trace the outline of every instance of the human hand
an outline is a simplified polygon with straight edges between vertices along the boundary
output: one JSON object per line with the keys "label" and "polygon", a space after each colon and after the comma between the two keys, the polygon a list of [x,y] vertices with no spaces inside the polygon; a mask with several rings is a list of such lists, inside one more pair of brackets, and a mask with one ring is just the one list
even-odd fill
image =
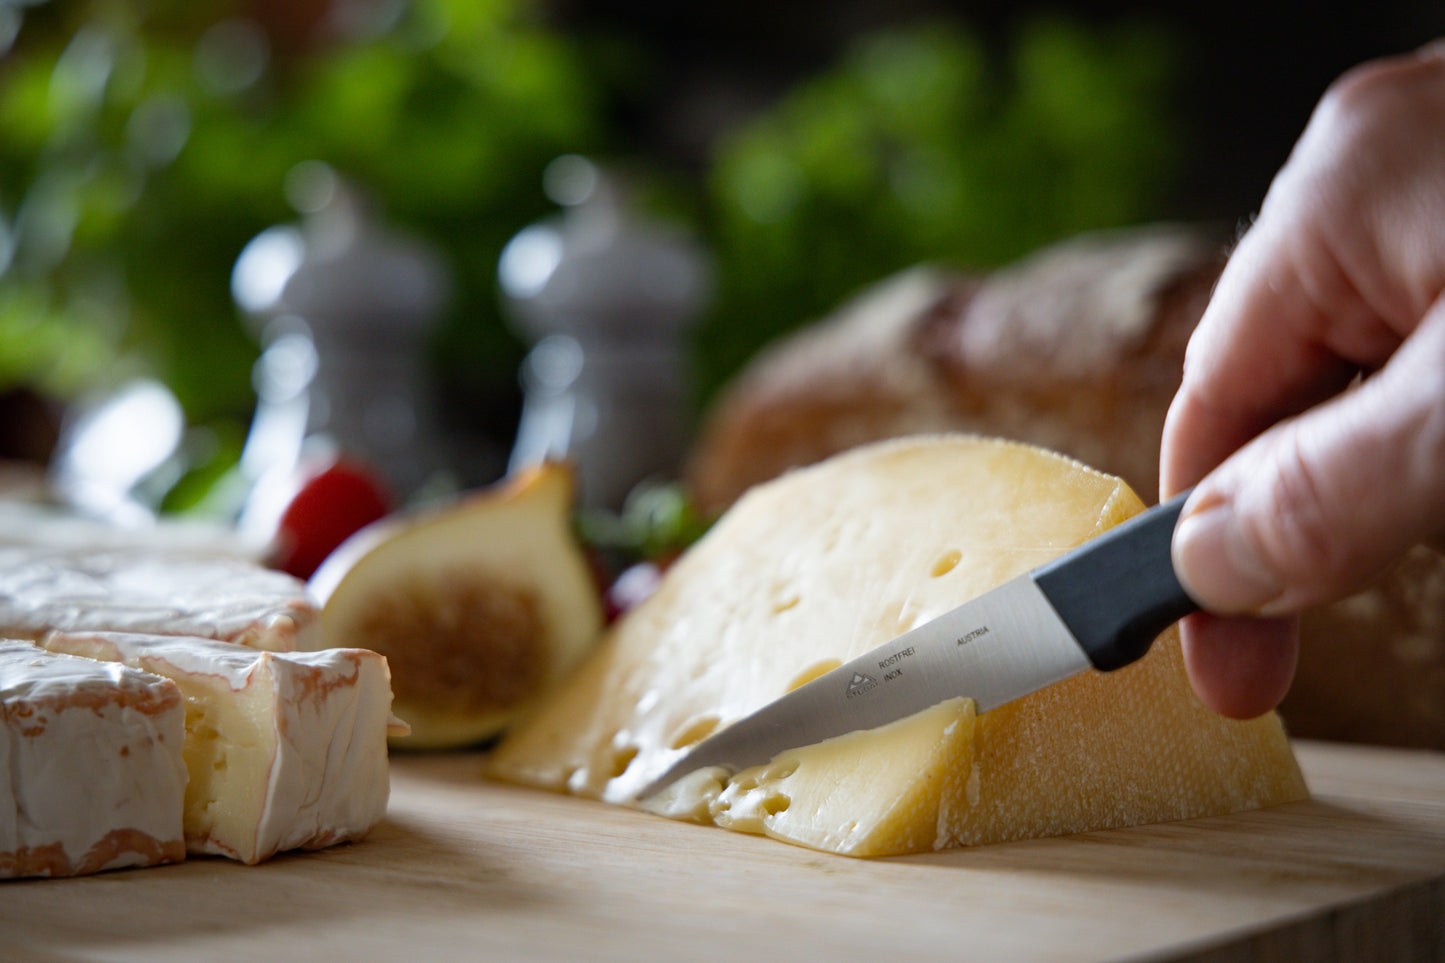
{"label": "human hand", "polygon": [[1182,384],[1165,423],[1161,460],[1161,493],[1164,497],[1197,483],[1174,539],[1174,560],[1181,581],[1207,612],[1189,617],[1182,627],[1186,667],[1202,701],[1228,716],[1251,717],[1277,706],[1292,680],[1298,647],[1297,615],[1303,608],[1348,596],[1415,543],[1445,540],[1445,43],[1439,42],[1414,54],[1363,65],[1346,74],[1328,90],[1225,269],[1188,348]]}

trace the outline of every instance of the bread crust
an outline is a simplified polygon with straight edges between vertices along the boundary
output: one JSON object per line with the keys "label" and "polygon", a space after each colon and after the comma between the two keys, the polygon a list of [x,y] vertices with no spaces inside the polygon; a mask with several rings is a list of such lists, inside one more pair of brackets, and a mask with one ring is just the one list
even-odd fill
{"label": "bread crust", "polygon": [[[1060,242],[1000,271],[972,275],[924,265],[882,281],[828,317],[768,346],[722,390],[708,412],[687,463],[686,478],[695,497],[708,512],[719,512],[753,484],[868,441],[927,432],[963,431],[1015,439],[1051,448],[1123,479],[1148,500],[1158,492],[1159,443],[1168,406],[1178,387],[1188,338],[1199,320],[1225,259],[1227,234],[1207,226],[1164,224],[1086,235]],[[1295,736],[1445,749],[1445,558],[1421,547],[1364,592],[1304,617],[1299,673],[1281,711]]]}

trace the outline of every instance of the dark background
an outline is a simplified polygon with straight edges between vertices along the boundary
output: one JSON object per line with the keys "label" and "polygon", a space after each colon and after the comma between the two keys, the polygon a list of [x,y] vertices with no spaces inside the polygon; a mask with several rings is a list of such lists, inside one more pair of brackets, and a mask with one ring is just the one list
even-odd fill
{"label": "dark background", "polygon": [[[955,18],[976,27],[997,45],[1030,16],[1059,13],[1104,25],[1140,20],[1164,25],[1183,41],[1175,107],[1187,124],[1191,148],[1167,214],[1210,218],[1243,215],[1257,203],[1328,83],[1363,60],[1408,51],[1445,32],[1445,5],[1424,0],[1380,0],[1368,3],[1258,2],[1157,3],[1074,0],[1070,2],[940,2],[936,0],[842,0],[836,3],[785,0],[715,4],[626,3],[613,0],[559,0],[551,5],[558,22],[570,31],[616,33],[643,48],[654,62],[652,95],[623,104],[621,114],[650,148],[693,159],[705,149],[708,135],[769,102],[795,82],[832,62],[854,37],[883,27],[929,18]],[[695,120],[680,125],[678,115]]]}
{"label": "dark background", "polygon": [[[229,272],[245,243],[269,226],[298,219],[282,187],[299,162],[321,160],[366,189],[388,225],[432,244],[456,282],[430,358],[448,434],[474,458],[462,482],[491,481],[521,410],[517,371],[526,345],[501,308],[495,264],[507,239],[557,208],[541,192],[541,173],[550,158],[577,151],[636,174],[643,210],[683,223],[717,258],[718,292],[694,339],[694,412],[764,342],[830,310],[855,289],[923,259],[986,270],[1076,231],[1156,220],[1246,223],[1327,85],[1351,66],[1445,36],[1445,4],[1434,2],[1311,3],[945,2],[938,0],[737,0],[728,4],[626,3],[615,0],[236,0],[0,4],[0,396],[19,400],[4,413],[0,453],[44,460],[46,432],[31,433],[37,396],[58,421],[73,400],[143,373],[170,384],[201,438],[165,507],[195,506],[234,465],[254,403],[250,375],[260,345],[230,299]],[[950,25],[943,65],[979,70],[978,106],[961,106],[957,122],[921,97],[922,127],[861,101],[851,117],[847,97],[860,83],[857,50],[894,31],[920,56],[919,24]],[[263,72],[244,89],[219,93],[196,81],[195,53],[218,21],[253,23],[269,45]],[[948,188],[948,163],[973,172],[973,202],[954,211],[911,211],[887,194],[887,168],[898,156],[943,159],[931,188]],[[734,198],[758,152],[798,165],[812,180],[780,223],[750,221]],[[136,161],[136,119],[158,99],[185,107],[187,138],[174,156]],[[1048,98],[1053,84],[1078,87],[1117,95],[1091,129]],[[821,156],[805,139],[839,133],[865,145],[864,156]],[[87,87],[83,56],[99,37],[109,79]],[[1059,78],[1036,76],[1039,35],[1051,43]],[[829,175],[858,160],[853,182],[829,186]]]}

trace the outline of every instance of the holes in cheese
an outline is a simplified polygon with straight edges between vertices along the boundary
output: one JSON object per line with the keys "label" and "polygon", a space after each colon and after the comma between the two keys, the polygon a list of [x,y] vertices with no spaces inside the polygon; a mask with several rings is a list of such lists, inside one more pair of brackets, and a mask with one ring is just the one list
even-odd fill
{"label": "holes in cheese", "polygon": [[794,677],[786,686],[786,691],[792,691],[841,666],[842,662],[837,659],[826,659],[808,667]]}
{"label": "holes in cheese", "polygon": [[931,576],[936,578],[944,576],[954,569],[962,559],[962,553],[956,549],[951,549],[938,557],[935,561],[930,572]]}
{"label": "holes in cheese", "polygon": [[797,770],[798,763],[793,760],[788,760],[776,765],[770,764],[766,778],[777,780],[784,779],[793,774]]}
{"label": "holes in cheese", "polygon": [[727,786],[713,803],[710,809],[712,820],[716,825],[737,831],[763,833],[768,822],[787,812],[792,800],[785,794],[772,787],[732,783]]}
{"label": "holes in cheese", "polygon": [[[488,763],[493,777],[624,803],[678,757],[680,736],[699,718],[716,718],[719,731],[790,689],[1099,534],[1144,507],[1124,482],[1039,448],[973,437],[942,436],[899,440],[863,447],[755,487],[669,569],[657,594],[615,624],[593,657],[537,713],[502,739]],[[849,855],[886,855],[1225,813],[1302,798],[1307,793],[1280,723],[1273,715],[1243,723],[1218,718],[1194,699],[1183,672],[1176,634],[1171,629],[1141,662],[1113,674],[1087,673],[977,718],[971,699],[956,698],[886,726],[791,750],[769,765],[731,775],[720,769],[695,771],[646,804],[654,812]],[[614,734],[624,732],[635,751],[624,771],[616,766]],[[783,613],[776,612],[777,588],[786,584],[798,600]]]}
{"label": "holes in cheese", "polygon": [[705,739],[717,729],[720,721],[716,715],[705,715],[694,720],[685,726],[674,738],[669,745],[672,749],[680,750],[691,746]]}
{"label": "holes in cheese", "polygon": [[620,745],[613,750],[608,768],[609,778],[616,779],[624,775],[639,753],[639,748],[634,745]]}
{"label": "holes in cheese", "polygon": [[789,595],[780,596],[778,600],[774,602],[773,611],[776,614],[780,614],[794,608],[799,603],[800,599],[798,595],[794,594],[787,594]]}
{"label": "holes in cheese", "polygon": [[776,615],[781,615],[795,608],[801,600],[799,589],[790,579],[780,579],[769,588],[769,595],[772,612]]}

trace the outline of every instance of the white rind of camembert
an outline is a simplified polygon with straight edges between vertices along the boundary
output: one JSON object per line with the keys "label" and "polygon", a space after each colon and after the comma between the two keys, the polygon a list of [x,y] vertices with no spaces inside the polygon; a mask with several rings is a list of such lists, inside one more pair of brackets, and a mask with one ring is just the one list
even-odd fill
{"label": "white rind of camembert", "polygon": [[118,631],[200,637],[237,643],[268,651],[309,650],[320,646],[320,611],[301,580],[244,559],[118,549],[91,552],[51,550],[43,546],[0,545],[0,635],[35,640],[48,631]]}
{"label": "white rind of camembert", "polygon": [[111,869],[176,862],[184,858],[182,803],[187,776],[182,756],[184,709],[178,686],[166,679],[128,667],[46,652],[28,641],[0,639],[0,877],[81,875]]}
{"label": "white rind of camembert", "polygon": [[50,633],[41,642],[49,650],[128,665],[169,679],[179,688],[186,705],[185,763],[190,776],[185,795],[185,840],[190,853],[223,855],[251,865],[290,849],[315,849],[361,838],[384,818],[389,792],[387,737],[392,720],[389,672],[383,657],[362,649],[332,649],[301,653],[271,653],[204,639],[111,632],[93,633]]}

